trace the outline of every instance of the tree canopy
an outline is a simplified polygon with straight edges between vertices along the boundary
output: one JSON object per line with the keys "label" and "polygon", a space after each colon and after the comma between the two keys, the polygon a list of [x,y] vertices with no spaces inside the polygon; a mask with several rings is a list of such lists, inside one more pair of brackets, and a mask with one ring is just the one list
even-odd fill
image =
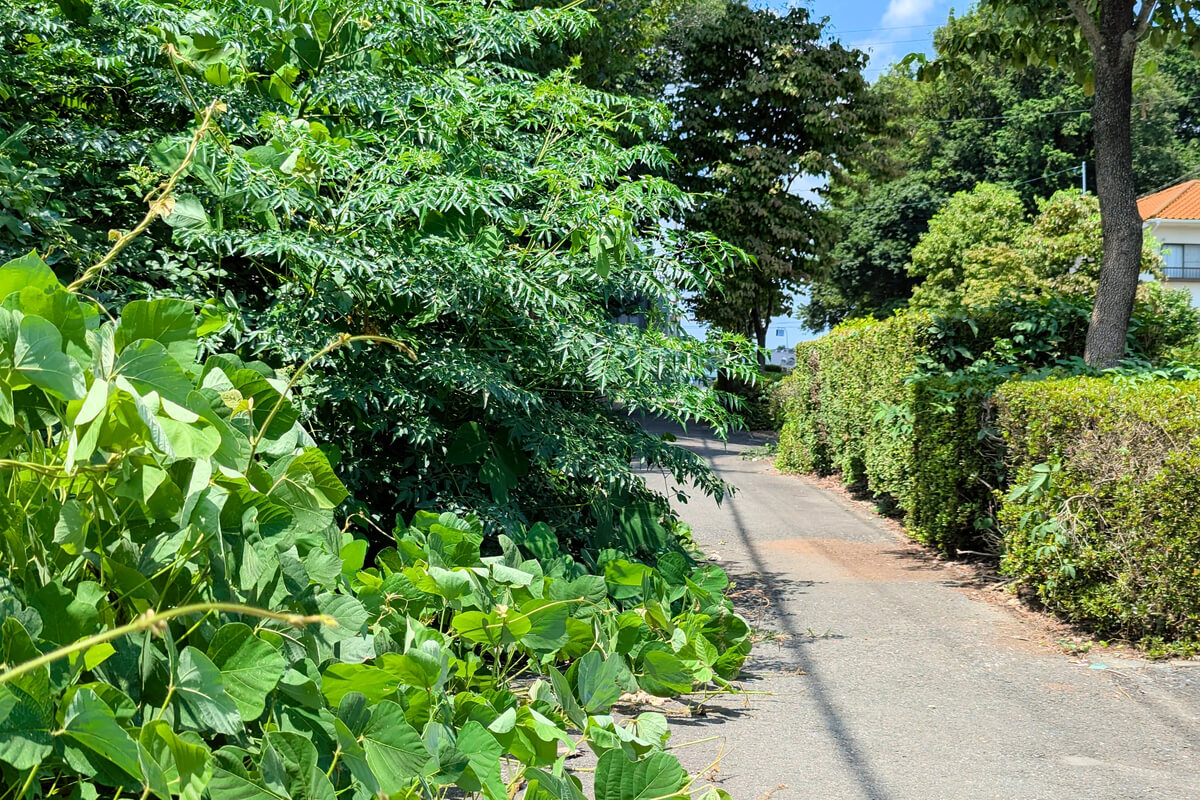
{"label": "tree canopy", "polygon": [[[891,255],[867,244],[880,233],[911,248],[930,217],[954,194],[986,181],[1015,191],[1028,212],[1056,191],[1081,186],[1080,164],[1088,161],[1088,190],[1096,191],[1092,101],[1071,62],[1048,55],[1015,63],[999,43],[1022,30],[1018,22],[984,8],[950,20],[933,35],[937,56],[918,72],[910,65],[897,66],[871,87],[889,113],[891,126],[873,139],[874,157],[861,159],[844,188],[836,187],[831,206],[841,232],[838,246],[814,280],[807,320],[817,330],[850,316],[878,315],[904,304],[913,284],[896,278],[908,265],[902,246],[887,249]],[[1134,179],[1139,193],[1152,191],[1192,173],[1200,164],[1200,152],[1191,120],[1197,98],[1190,97],[1199,59],[1186,50],[1147,50],[1139,56],[1131,118]],[[898,228],[888,221],[895,217],[904,220]]]}
{"label": "tree canopy", "polygon": [[680,185],[704,195],[703,202],[684,216],[687,230],[708,231],[744,249],[754,260],[738,266],[721,280],[721,291],[702,294],[693,302],[696,315],[724,330],[743,333],[763,346],[770,317],[787,310],[790,294],[804,283],[833,242],[833,230],[813,199],[802,194],[805,181],[836,181],[879,118],[861,73],[867,56],[828,39],[823,21],[801,6],[782,14],[730,1],[721,15],[695,25],[679,44],[677,72],[667,98],[675,117],[667,145],[678,161],[675,174]]}

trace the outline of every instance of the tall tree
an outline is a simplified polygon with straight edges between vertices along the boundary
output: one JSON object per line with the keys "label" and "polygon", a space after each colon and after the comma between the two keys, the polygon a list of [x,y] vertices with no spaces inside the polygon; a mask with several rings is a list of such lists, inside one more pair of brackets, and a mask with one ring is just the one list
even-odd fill
{"label": "tall tree", "polygon": [[801,6],[782,14],[731,0],[719,16],[711,16],[690,27],[678,44],[677,69],[668,98],[676,119],[668,145],[678,160],[677,181],[706,196],[685,218],[686,228],[710,232],[746,250],[754,260],[726,275],[722,291],[702,294],[694,302],[696,315],[723,329],[745,334],[764,348],[771,317],[787,309],[790,295],[810,277],[818,260],[833,243],[833,228],[812,200],[796,192],[807,178],[817,183],[837,179],[880,118],[861,73],[867,56],[826,38],[825,22]]}
{"label": "tall tree", "polygon": [[1016,24],[1002,28],[998,25],[988,36],[962,37],[950,43],[949,54],[986,51],[1006,54],[1019,65],[1046,61],[1068,65],[1085,88],[1094,93],[1092,116],[1097,184],[1104,243],[1102,265],[1083,358],[1092,366],[1114,366],[1123,356],[1138,283],[1142,245],[1141,219],[1137,211],[1131,124],[1135,60],[1139,44],[1148,40],[1153,46],[1196,47],[1200,6],[1193,2],[1162,2],[1151,0],[984,0],[981,7]]}
{"label": "tall tree", "polygon": [[907,271],[911,253],[937,207],[937,196],[918,171],[893,181],[878,183],[865,192],[853,195],[856,206],[847,204],[835,211],[835,217],[842,227],[842,234],[819,275],[811,283],[803,313],[806,326],[815,331],[821,331],[847,318],[889,314],[906,303],[916,281]]}
{"label": "tall tree", "polygon": [[[891,128],[872,142],[874,157],[860,159],[861,166],[830,199],[841,228],[840,241],[811,287],[805,316],[816,331],[850,316],[886,314],[905,301],[913,283],[896,280],[904,275],[909,253],[930,218],[953,195],[985,182],[1014,187],[1028,212],[1056,191],[1080,186],[1079,163],[1094,161],[1091,102],[1069,63],[1034,60],[1015,66],[1007,53],[992,48],[962,51],[957,42],[964,39],[1000,40],[1022,28],[1017,23],[984,9],[950,19],[933,36],[938,59],[923,69],[920,77],[904,64],[883,75],[872,88],[886,107]],[[1200,102],[1188,102],[1200,73],[1200,58],[1188,51],[1142,48],[1135,69],[1134,104],[1131,122],[1136,190],[1145,193],[1191,173],[1200,163],[1200,126],[1195,125]],[[1089,191],[1095,187],[1095,171],[1089,171]]]}
{"label": "tall tree", "polygon": [[[670,71],[671,43],[700,21],[718,15],[726,0],[605,0],[583,4],[594,22],[587,29],[574,36],[539,42],[535,48],[526,48],[513,59],[521,66],[541,74],[575,64],[574,78],[591,88],[643,97],[659,96]],[[524,9],[579,7],[577,0],[515,0],[514,7]]]}

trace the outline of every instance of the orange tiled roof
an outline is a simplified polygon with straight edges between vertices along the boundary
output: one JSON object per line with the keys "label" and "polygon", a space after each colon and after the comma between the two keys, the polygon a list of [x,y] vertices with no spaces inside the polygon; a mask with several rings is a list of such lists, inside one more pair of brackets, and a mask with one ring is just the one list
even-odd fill
{"label": "orange tiled roof", "polygon": [[1153,219],[1200,220],[1200,180],[1190,180],[1144,197],[1138,200],[1138,209],[1143,222]]}

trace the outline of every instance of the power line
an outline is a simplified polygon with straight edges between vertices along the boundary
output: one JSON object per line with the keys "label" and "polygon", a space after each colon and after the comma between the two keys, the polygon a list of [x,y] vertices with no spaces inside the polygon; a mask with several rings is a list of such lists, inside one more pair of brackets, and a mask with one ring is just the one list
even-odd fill
{"label": "power line", "polygon": [[836,30],[834,31],[840,35],[854,33],[866,33],[882,31],[905,30],[928,28],[936,28],[940,27],[945,23],[930,23],[919,25],[901,26],[881,27],[864,29]]}
{"label": "power line", "polygon": [[1200,168],[1196,168],[1188,171],[1166,183],[1141,195],[1143,197],[1157,193],[1177,184],[1185,179],[1190,177],[1200,172]]}
{"label": "power line", "polygon": [[920,39],[900,40],[887,40],[860,42],[855,42],[851,43],[855,48],[882,45],[907,44],[927,42],[931,40],[925,38]]}
{"label": "power line", "polygon": [[[940,124],[945,123],[979,121],[1000,121],[1010,119],[1021,119],[1056,116],[1075,114],[1089,113],[1094,109],[1090,108],[1071,109],[1043,112],[1033,112],[998,115],[986,117],[964,117],[935,120],[921,120],[927,122]],[[1161,101],[1165,103],[1182,103],[1200,99],[1200,94],[1184,97]],[[1147,105],[1147,101],[1133,103],[1134,107]]]}

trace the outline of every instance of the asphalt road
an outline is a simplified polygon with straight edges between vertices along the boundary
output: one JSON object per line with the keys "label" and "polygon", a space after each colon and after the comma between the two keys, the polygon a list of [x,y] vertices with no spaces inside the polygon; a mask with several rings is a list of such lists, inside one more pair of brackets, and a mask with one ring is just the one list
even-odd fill
{"label": "asphalt road", "polygon": [[724,752],[711,778],[737,800],[806,798],[890,800],[1092,798],[1200,798],[1200,667],[1174,666],[1104,653],[1066,654],[1003,603],[985,602],[960,587],[961,572],[931,564],[884,525],[838,496],[799,478],[775,473],[769,461],[744,460],[740,453],[755,442],[744,436],[726,445],[703,432],[673,430],[683,444],[706,458],[739,493],[719,506],[700,495],[678,508],[701,546],[735,577],[747,610],[771,638],[757,645],[740,682],[746,690],[765,693],[715,699],[704,717],[672,716],[675,744],[717,737],[676,751],[690,770],[700,770]]}

